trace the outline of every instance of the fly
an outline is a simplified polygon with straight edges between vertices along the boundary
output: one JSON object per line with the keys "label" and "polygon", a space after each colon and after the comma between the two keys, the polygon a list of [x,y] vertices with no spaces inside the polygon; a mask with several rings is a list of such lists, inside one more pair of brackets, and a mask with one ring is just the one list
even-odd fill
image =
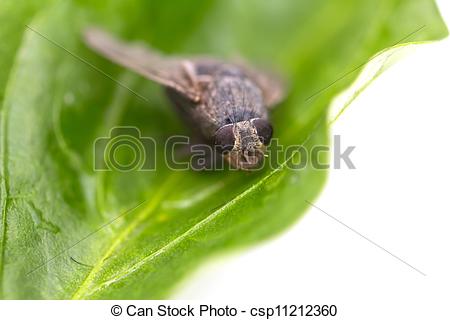
{"label": "fly", "polygon": [[98,53],[116,63],[134,71],[143,76],[162,85],[166,90],[169,99],[194,128],[198,128],[202,136],[219,151],[234,168],[248,170],[259,166],[272,137],[273,129],[269,119],[268,110],[283,100],[285,93],[285,88],[283,82],[273,74],[241,63],[233,63],[206,57],[194,57],[190,58],[165,56],[156,51],[141,44],[133,43],[126,43],[98,29],[88,29],[84,34],[87,45]]}

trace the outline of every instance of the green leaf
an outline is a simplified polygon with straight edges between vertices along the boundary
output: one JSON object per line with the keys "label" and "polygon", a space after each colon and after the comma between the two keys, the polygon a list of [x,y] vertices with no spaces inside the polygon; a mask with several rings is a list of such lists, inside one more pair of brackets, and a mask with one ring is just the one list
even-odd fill
{"label": "green leaf", "polygon": [[[239,56],[263,64],[269,62],[291,81],[289,96],[273,113],[275,135],[283,145],[303,145],[307,148],[328,142],[327,111],[332,99],[355,79],[360,69],[355,69],[380,50],[401,42],[439,39],[446,35],[447,31],[432,0],[256,1],[182,1],[118,1],[32,2],[15,7],[12,2],[3,1],[0,5],[2,43],[0,47],[1,159],[0,289],[3,299],[64,299],[68,298],[121,299],[166,298],[177,282],[206,258],[219,252],[249,245],[275,235],[295,222],[308,208],[305,200],[313,201],[324,184],[327,171],[312,169],[309,164],[304,170],[291,170],[288,165],[301,159],[298,152],[280,159],[280,166],[252,173],[231,171],[217,172],[171,171],[162,164],[164,140],[171,135],[189,132],[173,111],[158,86],[108,62],[87,49],[81,41],[80,30],[93,23],[127,39],[141,39],[168,53],[200,53],[229,58]],[[93,171],[93,143],[99,137],[107,137],[111,128],[118,125],[137,126],[143,135],[155,138],[157,145],[157,171]],[[134,91],[147,98],[148,103],[92,68],[76,57],[84,59]],[[139,208],[126,212],[143,201]]]}

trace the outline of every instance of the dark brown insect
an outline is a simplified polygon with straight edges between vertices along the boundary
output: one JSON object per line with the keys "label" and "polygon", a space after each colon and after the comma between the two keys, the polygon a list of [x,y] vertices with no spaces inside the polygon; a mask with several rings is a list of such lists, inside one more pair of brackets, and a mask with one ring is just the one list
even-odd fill
{"label": "dark brown insect", "polygon": [[240,63],[231,63],[210,58],[200,57],[187,58],[164,56],[154,50],[137,43],[125,43],[98,29],[90,29],[85,32],[85,40],[88,45],[97,52],[113,61],[138,73],[164,86],[170,100],[195,127],[199,128],[202,135],[220,151],[233,167],[241,169],[250,169],[258,166],[272,137],[273,129],[268,118],[268,109],[281,101],[284,96],[284,86],[280,79],[272,74]]}

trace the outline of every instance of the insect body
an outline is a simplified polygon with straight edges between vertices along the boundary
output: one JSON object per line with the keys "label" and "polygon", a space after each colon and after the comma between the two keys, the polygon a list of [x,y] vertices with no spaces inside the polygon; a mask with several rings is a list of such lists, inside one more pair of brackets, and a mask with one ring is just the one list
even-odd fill
{"label": "insect body", "polygon": [[193,58],[165,57],[154,50],[139,44],[126,44],[104,32],[97,29],[88,29],[85,34],[86,43],[93,49],[111,60],[132,70],[164,86],[170,100],[191,123],[198,127],[204,138],[216,146],[233,167],[245,170],[257,167],[263,158],[265,150],[271,139],[273,130],[268,118],[268,109],[279,102],[283,98],[284,90],[282,82],[276,77],[269,73],[241,64],[235,64],[209,58]]}

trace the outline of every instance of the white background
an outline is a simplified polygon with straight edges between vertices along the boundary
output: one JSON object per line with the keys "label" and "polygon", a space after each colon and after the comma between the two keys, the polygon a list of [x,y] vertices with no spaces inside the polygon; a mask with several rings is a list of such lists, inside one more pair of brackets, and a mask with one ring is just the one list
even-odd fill
{"label": "white background", "polygon": [[[207,299],[223,304],[232,304],[237,301],[259,303],[334,304],[338,306],[339,319],[450,319],[450,206],[449,202],[450,164],[450,40],[446,40],[418,48],[416,52],[392,67],[370,86],[349,108],[332,127],[333,134],[341,134],[344,145],[356,145],[352,158],[357,170],[331,170],[328,183],[315,205],[420,271],[417,271],[318,210],[312,208],[303,219],[280,237],[243,253],[238,253],[212,261],[181,285],[173,299]],[[63,314],[65,319],[96,318],[110,319],[109,310],[114,302],[50,302],[2,301],[0,309],[2,319],[34,318],[60,319]],[[450,2],[443,0],[438,2],[446,21],[450,23]],[[133,302],[119,302],[122,306]],[[151,302],[134,303],[144,305]]]}
{"label": "white background", "polygon": [[[352,158],[357,170],[331,170],[328,182],[316,205],[425,274],[423,275],[316,209],[311,209],[300,222],[280,237],[251,250],[212,261],[181,286],[174,298],[213,299],[219,301],[253,300],[286,301],[301,303],[336,304],[344,319],[450,319],[450,58],[450,40],[446,40],[420,47],[381,76],[353,103],[332,127],[333,134],[341,134],[344,145],[356,145]],[[439,1],[442,14],[450,23],[450,5],[447,0]]]}

